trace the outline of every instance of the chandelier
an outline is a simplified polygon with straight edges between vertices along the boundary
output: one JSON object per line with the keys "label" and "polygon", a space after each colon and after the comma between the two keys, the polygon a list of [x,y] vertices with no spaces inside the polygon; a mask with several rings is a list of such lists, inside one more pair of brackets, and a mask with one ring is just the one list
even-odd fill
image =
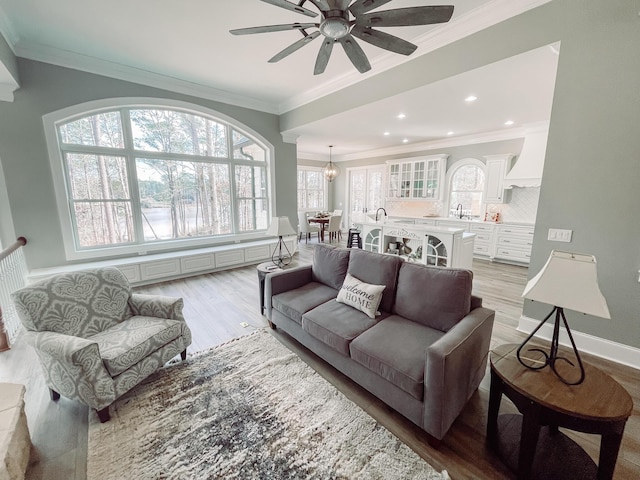
{"label": "chandelier", "polygon": [[334,163],[332,161],[332,151],[333,145],[330,145],[330,159],[323,169],[323,175],[330,183],[339,175],[340,171],[339,167]]}

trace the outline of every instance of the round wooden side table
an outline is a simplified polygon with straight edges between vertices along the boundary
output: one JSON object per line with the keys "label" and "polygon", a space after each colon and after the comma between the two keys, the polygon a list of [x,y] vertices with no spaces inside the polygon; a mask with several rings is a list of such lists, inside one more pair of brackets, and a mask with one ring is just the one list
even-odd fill
{"label": "round wooden side table", "polygon": [[[557,478],[558,470],[570,467],[572,463],[589,470],[588,461],[592,464],[591,470],[595,473],[596,468],[589,456],[574,442],[558,431],[558,427],[594,434],[601,435],[597,480],[612,479],[626,422],[633,409],[633,402],[628,392],[610,376],[593,366],[585,363],[585,379],[580,385],[566,385],[548,368],[534,371],[523,366],[516,357],[517,344],[507,344],[495,348],[490,355],[491,380],[487,435],[489,446],[517,471],[517,479],[542,478]],[[522,415],[522,422],[498,422],[498,415],[502,394],[506,395],[515,405]],[[517,444],[519,427],[519,447],[512,450],[510,463],[505,441],[500,438],[510,434],[504,426],[510,424],[516,428],[516,433],[511,432],[511,439]],[[536,457],[537,446],[546,454]],[[545,431],[541,436],[541,426],[549,426]],[[586,458],[573,458],[581,454]],[[564,478],[586,478],[582,476]]]}

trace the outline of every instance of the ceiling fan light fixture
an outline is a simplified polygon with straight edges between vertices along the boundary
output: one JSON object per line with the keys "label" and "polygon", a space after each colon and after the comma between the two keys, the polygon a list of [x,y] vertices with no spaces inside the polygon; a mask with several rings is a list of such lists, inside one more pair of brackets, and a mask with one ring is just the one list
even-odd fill
{"label": "ceiling fan light fixture", "polygon": [[337,40],[344,37],[348,34],[350,29],[350,25],[348,21],[341,17],[332,17],[326,19],[320,24],[319,29],[321,33],[325,36],[334,40]]}

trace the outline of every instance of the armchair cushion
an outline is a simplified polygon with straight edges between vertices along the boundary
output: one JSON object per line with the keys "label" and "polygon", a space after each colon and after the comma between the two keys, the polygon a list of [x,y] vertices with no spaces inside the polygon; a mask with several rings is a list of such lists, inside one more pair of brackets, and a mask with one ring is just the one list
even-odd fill
{"label": "armchair cushion", "polygon": [[101,358],[110,375],[115,377],[181,335],[184,322],[144,316],[135,316],[126,321],[115,325],[101,333],[95,335],[89,338],[98,344]]}

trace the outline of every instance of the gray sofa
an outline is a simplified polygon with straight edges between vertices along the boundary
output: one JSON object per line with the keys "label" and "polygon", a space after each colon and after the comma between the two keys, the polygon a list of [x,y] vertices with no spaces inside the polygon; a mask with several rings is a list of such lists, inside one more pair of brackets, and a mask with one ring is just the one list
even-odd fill
{"label": "gray sofa", "polygon": [[[346,249],[319,245],[314,249],[313,264],[268,274],[265,281],[266,314],[273,328],[282,330],[427,432],[429,443],[437,447],[480,383],[485,373],[495,311],[482,307],[482,299],[472,296],[472,272],[468,270],[432,267],[406,262],[396,256],[378,254],[357,249]],[[368,284],[384,285],[378,316],[374,318],[351,306],[336,300],[347,273]]]}

